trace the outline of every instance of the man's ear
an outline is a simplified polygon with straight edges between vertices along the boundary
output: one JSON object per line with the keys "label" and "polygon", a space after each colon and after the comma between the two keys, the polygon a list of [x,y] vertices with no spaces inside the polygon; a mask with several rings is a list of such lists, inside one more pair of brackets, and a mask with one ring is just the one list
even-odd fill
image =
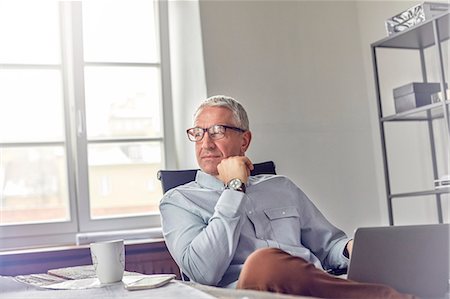
{"label": "man's ear", "polygon": [[244,154],[247,150],[250,144],[252,137],[252,135],[250,131],[245,131],[244,133],[243,131],[241,150],[242,154]]}

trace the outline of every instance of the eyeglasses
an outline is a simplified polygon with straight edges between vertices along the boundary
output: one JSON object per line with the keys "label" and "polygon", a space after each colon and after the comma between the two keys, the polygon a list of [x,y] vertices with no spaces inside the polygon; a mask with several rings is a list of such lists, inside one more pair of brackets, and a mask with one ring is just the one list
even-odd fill
{"label": "eyeglasses", "polygon": [[223,125],[213,125],[212,127],[206,128],[195,127],[187,130],[187,134],[190,141],[194,142],[198,142],[202,140],[204,136],[205,132],[208,132],[210,138],[214,140],[218,140],[224,138],[226,130],[227,129],[229,129],[240,132],[246,132],[243,129],[235,127]]}

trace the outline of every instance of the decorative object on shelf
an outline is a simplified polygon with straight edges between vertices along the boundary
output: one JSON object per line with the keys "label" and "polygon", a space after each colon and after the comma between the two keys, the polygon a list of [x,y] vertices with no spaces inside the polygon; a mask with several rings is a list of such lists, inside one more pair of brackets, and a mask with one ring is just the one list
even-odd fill
{"label": "decorative object on shelf", "polygon": [[423,83],[413,82],[394,89],[393,92],[394,97],[395,109],[396,113],[407,111],[421,106],[427,105],[432,103],[431,95],[440,91],[440,83]]}
{"label": "decorative object on shelf", "polygon": [[448,3],[424,2],[404,11],[386,20],[385,24],[388,35],[403,31],[447,11],[450,7]]}
{"label": "decorative object on shelf", "polygon": [[[431,95],[431,103],[438,103],[444,101],[444,96],[443,92],[439,92]],[[450,99],[450,89],[447,89],[446,91],[447,99]]]}
{"label": "decorative object on shelf", "polygon": [[445,175],[440,178],[434,181],[435,189],[437,189],[450,188],[450,175]]}

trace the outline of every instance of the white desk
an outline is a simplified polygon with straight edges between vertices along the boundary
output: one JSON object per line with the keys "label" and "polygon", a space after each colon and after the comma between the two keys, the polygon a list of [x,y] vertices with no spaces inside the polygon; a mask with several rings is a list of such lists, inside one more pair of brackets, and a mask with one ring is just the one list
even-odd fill
{"label": "white desk", "polygon": [[174,281],[163,287],[154,289],[134,291],[126,291],[121,283],[113,284],[102,288],[98,288],[79,290],[51,290],[35,287],[22,283],[18,282],[12,277],[0,276],[0,298],[9,299],[85,299],[95,298],[98,299],[108,298],[142,298],[193,299],[212,299],[216,298],[229,299],[241,299],[245,298],[254,299],[296,299],[307,298],[311,299],[311,297],[303,297],[248,290],[244,290],[226,289],[200,285],[191,282],[185,283],[178,281]]}
{"label": "white desk", "polygon": [[1,298],[10,299],[49,299],[53,298],[64,299],[80,299],[99,298],[97,299],[108,298],[170,298],[177,299],[181,298],[210,299],[214,299],[215,297],[182,283],[178,281],[174,281],[161,288],[135,291],[126,291],[121,283],[116,283],[104,287],[80,290],[50,290],[36,287],[18,282],[11,277],[0,276],[0,282]]}

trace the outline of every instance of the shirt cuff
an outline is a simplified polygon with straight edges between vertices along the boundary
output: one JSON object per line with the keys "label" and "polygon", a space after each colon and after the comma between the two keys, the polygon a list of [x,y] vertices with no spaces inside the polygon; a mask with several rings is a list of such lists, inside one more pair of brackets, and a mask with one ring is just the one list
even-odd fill
{"label": "shirt cuff", "polygon": [[246,198],[246,194],[242,192],[229,189],[225,189],[219,199],[215,207],[215,210],[226,216],[231,218],[243,213],[243,209],[242,208],[245,202]]}
{"label": "shirt cuff", "polygon": [[344,248],[345,248],[348,241],[350,241],[350,238],[344,238],[340,240],[332,247],[335,247],[331,250],[329,260],[329,267],[335,269],[343,269],[348,267],[349,262],[349,258],[347,258],[344,254]]}

